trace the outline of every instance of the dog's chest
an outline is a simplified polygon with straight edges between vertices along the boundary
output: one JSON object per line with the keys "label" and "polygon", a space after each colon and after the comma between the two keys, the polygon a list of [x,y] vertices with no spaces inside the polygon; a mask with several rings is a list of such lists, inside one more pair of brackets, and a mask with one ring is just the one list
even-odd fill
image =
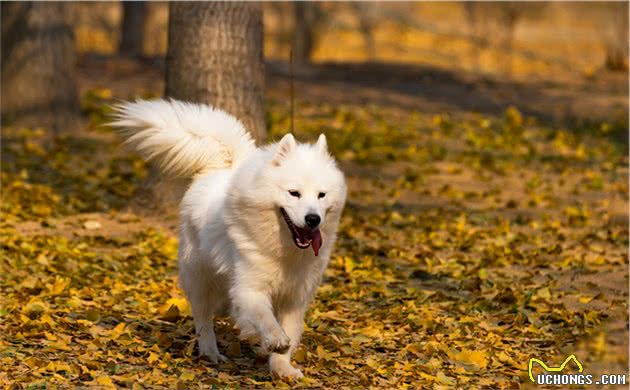
{"label": "dog's chest", "polygon": [[271,295],[274,301],[274,305],[279,304],[305,302],[309,301],[320,280],[323,269],[322,259],[310,259],[310,262],[303,262],[291,264],[285,264],[277,268],[275,275],[270,279]]}

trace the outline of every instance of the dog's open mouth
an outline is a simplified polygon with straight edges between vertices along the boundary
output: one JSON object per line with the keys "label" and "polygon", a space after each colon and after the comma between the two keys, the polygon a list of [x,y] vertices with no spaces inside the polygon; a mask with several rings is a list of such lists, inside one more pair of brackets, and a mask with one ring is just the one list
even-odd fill
{"label": "dog's open mouth", "polygon": [[319,229],[311,229],[307,227],[303,228],[298,227],[293,223],[288,215],[284,209],[280,208],[281,213],[284,219],[292,233],[293,239],[295,244],[298,248],[305,249],[311,246],[316,257],[317,256],[322,245],[322,239],[321,234]]}

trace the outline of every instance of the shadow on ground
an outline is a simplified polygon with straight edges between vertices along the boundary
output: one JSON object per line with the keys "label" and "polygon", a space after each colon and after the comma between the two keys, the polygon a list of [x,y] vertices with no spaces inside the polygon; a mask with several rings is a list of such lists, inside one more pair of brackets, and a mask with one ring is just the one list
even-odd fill
{"label": "shadow on ground", "polygon": [[[621,142],[627,142],[628,75],[620,73],[603,73],[595,79],[589,79],[576,75],[574,81],[565,83],[540,79],[518,81],[449,70],[427,66],[391,63],[325,63],[306,66],[294,71],[298,99],[314,102],[327,102],[333,104],[373,104],[381,106],[396,106],[403,110],[410,110],[425,113],[445,113],[456,114],[464,112],[472,112],[489,115],[501,115],[508,106],[516,106],[525,114],[534,117],[544,124],[551,126],[565,126],[575,128],[587,127],[606,121],[615,127]],[[288,86],[289,74],[287,63],[271,61],[268,65],[268,87],[273,96],[279,87],[284,91]]]}

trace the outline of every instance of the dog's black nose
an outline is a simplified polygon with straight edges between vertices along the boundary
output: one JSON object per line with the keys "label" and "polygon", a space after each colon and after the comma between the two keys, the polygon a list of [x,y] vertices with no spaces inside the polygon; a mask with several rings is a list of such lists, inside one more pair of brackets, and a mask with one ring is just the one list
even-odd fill
{"label": "dog's black nose", "polygon": [[305,219],[306,225],[313,229],[316,228],[319,224],[321,220],[320,216],[316,214],[306,214]]}

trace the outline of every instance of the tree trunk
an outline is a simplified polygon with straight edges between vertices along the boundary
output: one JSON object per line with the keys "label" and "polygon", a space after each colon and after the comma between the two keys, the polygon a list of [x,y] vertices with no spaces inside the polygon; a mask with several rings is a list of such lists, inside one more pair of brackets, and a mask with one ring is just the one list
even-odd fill
{"label": "tree trunk", "polygon": [[[169,6],[169,25],[166,67],[166,95],[179,100],[208,104],[222,109],[240,119],[258,142],[264,140],[266,133],[264,105],[264,74],[262,30],[262,12],[261,3],[249,2],[171,2]],[[141,213],[152,212],[173,213],[188,184],[188,180],[164,178],[154,167],[148,179],[138,190],[131,207]]]}
{"label": "tree trunk", "polygon": [[509,77],[513,75],[514,51],[513,49],[514,45],[514,39],[516,24],[519,19],[519,15],[515,13],[509,13],[504,16],[503,25],[503,41],[501,45],[502,51],[501,55],[502,69],[503,74]]}
{"label": "tree trunk", "polygon": [[354,5],[359,24],[359,30],[364,38],[366,54],[369,61],[375,61],[377,56],[375,39],[374,34],[374,30],[376,26],[378,7],[378,3],[374,2],[357,2],[352,4]]}
{"label": "tree trunk", "polygon": [[46,127],[56,132],[75,129],[79,123],[79,109],[75,70],[75,59],[74,36],[71,20],[71,4],[59,2],[2,2],[1,7],[2,20],[1,81],[2,115],[3,123],[11,123],[22,126]]}
{"label": "tree trunk", "polygon": [[166,65],[166,95],[181,100],[205,103],[222,109],[241,120],[257,141],[262,141],[266,137],[264,102],[264,82],[262,4],[254,2],[170,2],[169,7],[169,23],[168,46]]}
{"label": "tree trunk", "polygon": [[606,42],[606,56],[605,65],[608,70],[627,72],[628,68],[628,57],[629,53],[628,46],[628,3],[623,2],[611,3],[607,4],[609,11],[609,17],[605,19],[608,27]]}
{"label": "tree trunk", "polygon": [[143,1],[123,1],[122,4],[123,10],[123,14],[121,30],[121,38],[119,46],[119,53],[126,56],[141,57],[143,53],[144,34],[146,14],[146,3]]}
{"label": "tree trunk", "polygon": [[317,5],[304,1],[297,1],[293,3],[294,9],[294,28],[293,51],[293,55],[294,59],[297,64],[305,64],[310,62],[314,44],[314,36],[313,27],[315,7]]}
{"label": "tree trunk", "polygon": [[464,1],[463,5],[467,23],[469,36],[470,34],[469,43],[471,48],[470,52],[472,65],[472,69],[475,71],[480,71],[480,55],[482,47],[481,42],[482,38],[480,33],[479,22],[479,10],[476,2],[470,1]]}

